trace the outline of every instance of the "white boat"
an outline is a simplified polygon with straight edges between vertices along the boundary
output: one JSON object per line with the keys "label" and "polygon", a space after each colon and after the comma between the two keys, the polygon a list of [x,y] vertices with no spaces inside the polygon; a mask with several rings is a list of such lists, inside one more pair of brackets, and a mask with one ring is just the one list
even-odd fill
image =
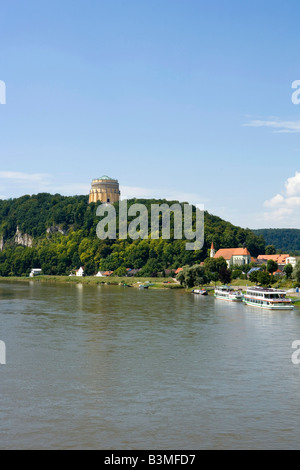
{"label": "white boat", "polygon": [[265,309],[276,310],[292,310],[294,307],[291,299],[286,297],[286,291],[281,290],[272,288],[266,288],[255,286],[247,288],[246,294],[244,296],[244,302],[245,304]]}
{"label": "white boat", "polygon": [[221,287],[216,287],[215,290],[214,295],[216,299],[218,299],[235,302],[242,302],[243,300],[243,295],[241,291],[239,290],[234,290],[234,288],[229,286],[219,286]]}
{"label": "white boat", "polygon": [[204,295],[208,295],[208,291],[205,289],[193,289],[192,292],[194,294]]}

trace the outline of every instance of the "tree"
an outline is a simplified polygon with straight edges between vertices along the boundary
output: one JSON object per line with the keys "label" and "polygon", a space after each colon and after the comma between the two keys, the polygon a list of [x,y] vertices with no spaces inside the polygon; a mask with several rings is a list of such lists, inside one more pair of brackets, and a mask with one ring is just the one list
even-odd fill
{"label": "tree", "polygon": [[84,266],[84,273],[86,276],[90,276],[94,275],[97,270],[97,267],[95,262],[91,259],[87,261]]}
{"label": "tree", "polygon": [[271,274],[275,272],[276,270],[277,272],[278,267],[278,263],[276,262],[272,259],[271,259],[267,261],[267,271]]}
{"label": "tree", "polygon": [[189,288],[196,286],[202,285],[206,284],[210,282],[210,279],[205,270],[202,266],[198,265],[194,265],[191,267],[187,267],[189,266],[184,267],[182,271],[179,272],[177,276],[177,280],[183,285]]}
{"label": "tree", "polygon": [[[33,266],[41,266],[44,274],[64,274],[85,265],[85,273],[89,272],[93,274],[97,269],[114,271],[123,266],[127,268],[146,268],[149,275],[180,266],[190,266],[199,265],[203,261],[212,241],[219,247],[246,245],[253,256],[265,252],[265,243],[262,236],[257,236],[250,230],[237,227],[217,217],[205,212],[205,242],[202,250],[186,250],[186,239],[174,239],[174,216],[171,217],[171,227],[170,240],[160,239],[131,240],[130,238],[114,241],[109,239],[99,240],[96,234],[96,228],[100,218],[96,216],[97,203],[88,204],[88,196],[65,196],[41,193],[32,196],[26,195],[16,199],[0,200],[0,236],[4,241],[3,253],[4,257],[0,264],[0,273],[4,275],[13,274],[18,275],[27,274]],[[220,275],[220,270],[226,274],[227,265],[224,259],[208,259],[204,274],[210,279]],[[14,241],[17,226],[23,234],[29,234],[33,239],[33,247],[16,247]],[[148,209],[149,221],[151,223],[151,205],[166,203],[170,206],[178,201],[148,200],[140,200],[130,199],[127,207],[137,202],[145,205]],[[202,272],[196,270],[197,283],[205,279]],[[118,216],[118,205],[115,206]]]}
{"label": "tree", "polygon": [[242,268],[238,267],[234,267],[232,270],[232,279],[236,279],[240,278],[240,277],[242,274]]}
{"label": "tree", "polygon": [[294,268],[293,269],[293,279],[298,283],[300,283],[300,260],[298,260]]}
{"label": "tree", "polygon": [[204,267],[206,272],[209,273],[217,273],[219,274],[221,270],[223,270],[227,269],[227,264],[226,260],[222,257],[218,257],[220,258],[206,258],[204,262]]}
{"label": "tree", "polygon": [[139,276],[142,276],[157,277],[159,272],[163,269],[162,268],[161,264],[157,258],[150,258],[147,262],[141,269],[139,272]]}
{"label": "tree", "polygon": [[211,282],[212,280],[215,284],[216,287],[216,282],[219,280],[219,276],[218,273],[214,272],[216,273],[209,273],[211,280]]}
{"label": "tree", "polygon": [[293,271],[293,268],[291,264],[288,264],[284,266],[284,271],[286,275],[287,279],[290,279],[292,275]]}
{"label": "tree", "polygon": [[259,271],[257,275],[257,280],[260,285],[266,287],[271,285],[271,277],[269,273],[264,271]]}
{"label": "tree", "polygon": [[126,276],[127,272],[126,267],[122,266],[121,266],[115,270],[114,273],[115,276],[123,277]]}
{"label": "tree", "polygon": [[229,283],[231,280],[231,273],[230,269],[228,269],[226,260],[222,257],[218,257],[220,258],[207,258],[204,262],[204,266],[206,274],[211,280],[215,280],[215,278],[214,274],[217,273],[218,275],[218,280],[225,284]]}
{"label": "tree", "polygon": [[231,271],[226,267],[226,268],[222,266],[219,272],[219,280],[224,284],[229,284],[231,280]]}
{"label": "tree", "polygon": [[210,279],[205,270],[202,266],[198,265],[195,265],[190,268],[192,271],[194,278],[194,286],[207,284],[208,283],[210,282]]}
{"label": "tree", "polygon": [[179,271],[179,272],[176,277],[176,280],[180,282],[180,285],[185,285],[185,275],[184,270],[183,270]]}
{"label": "tree", "polygon": [[276,250],[274,246],[275,245],[267,245],[265,250],[265,254],[268,255],[276,254]]}
{"label": "tree", "polygon": [[256,282],[254,283],[258,282],[258,273],[261,271],[257,270],[254,270],[256,271],[252,271],[249,275],[249,280],[252,282]]}

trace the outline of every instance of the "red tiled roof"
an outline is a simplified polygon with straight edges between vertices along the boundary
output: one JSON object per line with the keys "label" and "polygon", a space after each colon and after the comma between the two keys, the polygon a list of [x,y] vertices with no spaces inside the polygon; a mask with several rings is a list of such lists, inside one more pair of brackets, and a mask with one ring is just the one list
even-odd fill
{"label": "red tiled roof", "polygon": [[280,264],[284,264],[289,256],[289,254],[275,254],[271,255],[259,255],[257,259],[260,260],[265,260],[267,261],[272,259],[274,261]]}
{"label": "red tiled roof", "polygon": [[175,272],[175,274],[177,274],[184,269],[182,268],[177,268]]}
{"label": "red tiled roof", "polygon": [[233,257],[231,256],[251,256],[250,253],[247,248],[226,248],[224,249],[219,249],[216,253],[214,257],[215,258],[223,257],[224,259],[229,260]]}

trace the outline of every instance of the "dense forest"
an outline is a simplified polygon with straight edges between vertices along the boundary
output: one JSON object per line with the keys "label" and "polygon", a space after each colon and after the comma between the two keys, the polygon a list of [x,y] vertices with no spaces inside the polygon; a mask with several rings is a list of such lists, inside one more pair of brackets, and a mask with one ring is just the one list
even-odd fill
{"label": "dense forest", "polygon": [[[88,196],[76,196],[68,197],[57,194],[40,193],[32,196],[27,195],[14,199],[0,201],[0,276],[24,276],[29,274],[31,268],[41,267],[44,274],[65,275],[84,265],[86,275],[93,275],[99,270],[110,270],[120,275],[126,274],[126,268],[140,269],[139,275],[154,275],[183,266],[193,266],[207,258],[212,240],[216,249],[221,248],[246,246],[253,257],[265,251],[265,242],[262,236],[255,235],[251,230],[237,227],[207,212],[204,213],[204,231],[205,239],[203,249],[196,251],[186,251],[186,240],[173,238],[173,226],[171,222],[171,240],[157,239],[149,239],[101,240],[97,237],[96,228],[100,218],[96,216],[97,203],[88,204]],[[170,206],[177,201],[138,199],[128,200],[128,207],[135,203],[145,204],[151,217],[151,204],[160,204],[165,203]],[[118,216],[118,204],[114,204],[115,209]]]}
{"label": "dense forest", "polygon": [[258,229],[253,231],[256,235],[261,236],[265,239],[266,245],[273,245],[278,252],[293,254],[298,255],[300,254],[300,229]]}

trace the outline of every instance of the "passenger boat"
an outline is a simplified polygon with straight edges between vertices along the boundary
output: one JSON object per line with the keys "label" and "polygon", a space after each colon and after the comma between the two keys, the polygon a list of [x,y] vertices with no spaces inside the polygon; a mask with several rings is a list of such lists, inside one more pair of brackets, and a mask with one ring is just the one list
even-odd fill
{"label": "passenger boat", "polygon": [[208,295],[208,291],[205,289],[193,289],[192,293],[195,294],[204,295]]}
{"label": "passenger boat", "polygon": [[255,286],[247,288],[246,294],[244,296],[244,302],[245,304],[265,309],[276,310],[292,310],[294,307],[291,299],[286,297],[286,292],[282,290],[271,288],[266,288]]}
{"label": "passenger boat", "polygon": [[214,294],[215,298],[234,302],[242,302],[243,300],[243,295],[241,291],[239,290],[234,290],[234,288],[229,286],[219,286],[221,287],[216,287],[215,290]]}

